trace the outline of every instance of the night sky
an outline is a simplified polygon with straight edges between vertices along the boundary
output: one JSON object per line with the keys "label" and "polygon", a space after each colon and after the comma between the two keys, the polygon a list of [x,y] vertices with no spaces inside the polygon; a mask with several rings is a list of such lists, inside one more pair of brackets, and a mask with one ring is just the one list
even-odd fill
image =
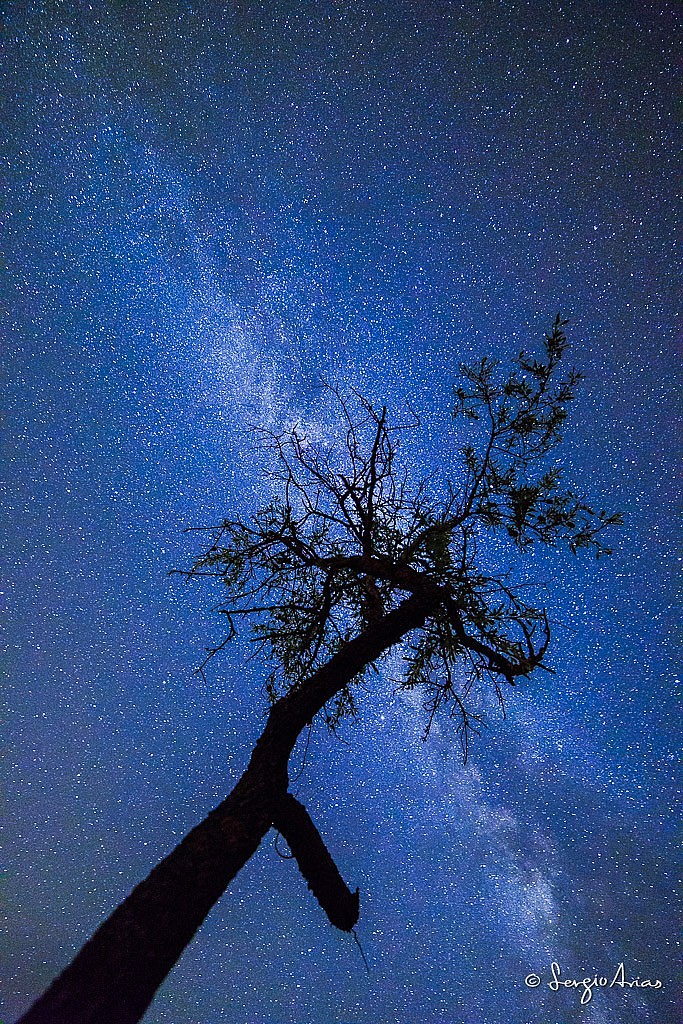
{"label": "night sky", "polygon": [[[425,424],[408,455],[418,478],[463,443],[450,414],[458,364],[488,353],[504,359],[539,342],[558,311],[570,317],[571,360],[586,375],[560,454],[568,476],[600,506],[624,513],[611,559],[530,556],[528,577],[541,584],[554,627],[551,667],[519,685],[504,722],[494,707],[465,767],[451,723],[441,720],[425,744],[420,700],[391,695],[398,654],[361,700],[361,718],[334,738],[315,726],[298,790],[351,887],[361,889],[359,936],[371,969],[368,975],[352,937],[332,929],[292,863],[276,856],[272,832],[212,913],[144,1018],[152,1024],[666,1024],[675,1020],[674,791],[677,752],[674,625],[676,364],[675,360],[676,16],[674,3],[532,2],[50,3],[5,4],[5,301],[3,582],[7,603],[6,792],[3,894],[9,925],[3,956],[0,1015],[8,1023],[26,1008],[120,900],[233,786],[264,723],[266,666],[245,661],[240,645],[212,663],[204,681],[192,672],[221,633],[217,590],[167,575],[198,552],[196,536],[183,530],[258,508],[271,498],[252,426],[299,422],[320,438],[336,426],[321,379],[360,390],[400,415],[409,401]],[[616,972],[663,981],[661,991],[613,987],[581,1007],[577,991],[549,991],[551,960],[571,979]],[[543,980],[534,990],[523,981],[533,971]]]}

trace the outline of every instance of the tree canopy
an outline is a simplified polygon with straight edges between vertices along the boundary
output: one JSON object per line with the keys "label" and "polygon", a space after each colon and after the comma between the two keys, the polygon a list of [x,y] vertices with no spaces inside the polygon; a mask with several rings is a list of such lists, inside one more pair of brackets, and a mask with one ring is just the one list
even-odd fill
{"label": "tree canopy", "polygon": [[[210,659],[236,635],[239,621],[248,618],[257,647],[272,663],[267,688],[271,702],[304,681],[352,638],[395,607],[406,593],[432,594],[433,609],[419,637],[404,647],[405,672],[400,688],[423,687],[430,720],[442,706],[456,716],[464,753],[480,719],[467,709],[466,697],[474,683],[489,682],[503,705],[505,686],[543,666],[551,634],[546,610],[525,600],[511,570],[492,569],[486,539],[497,534],[522,553],[537,545],[592,549],[597,557],[610,551],[602,542],[604,528],[619,522],[618,514],[596,513],[582,496],[563,485],[562,472],[549,458],[562,439],[562,429],[581,374],[560,365],[567,346],[564,321],[558,316],[538,358],[521,351],[509,370],[486,356],[475,366],[460,366],[461,382],[454,389],[453,416],[469,426],[458,478],[449,481],[438,469],[414,481],[402,456],[421,420],[411,411],[397,422],[354,390],[348,397],[332,387],[343,422],[342,440],[325,446],[311,441],[298,425],[280,434],[262,430],[263,443],[271,452],[276,497],[252,518],[226,519],[212,532],[212,542],[185,575],[219,577],[228,594],[218,607],[228,622],[228,634],[219,646],[207,650]],[[372,669],[371,663],[339,691],[323,714],[333,730],[343,716],[357,712],[353,683]]]}

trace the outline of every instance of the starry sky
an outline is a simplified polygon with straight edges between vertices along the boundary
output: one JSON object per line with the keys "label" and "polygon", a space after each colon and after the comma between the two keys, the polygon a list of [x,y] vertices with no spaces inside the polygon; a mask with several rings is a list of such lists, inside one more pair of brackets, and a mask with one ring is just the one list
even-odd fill
{"label": "starry sky", "polygon": [[[568,317],[573,362],[585,375],[561,455],[569,479],[623,519],[610,559],[533,556],[528,573],[543,583],[554,629],[553,669],[520,685],[504,722],[494,709],[464,768],[453,728],[441,721],[425,744],[420,702],[391,694],[395,655],[336,742],[319,726],[292,759],[297,788],[351,887],[362,889],[359,934],[371,971],[367,973],[352,938],[331,928],[292,864],[277,857],[270,835],[222,899],[146,1014],[150,1024],[405,1024],[668,1024],[675,1019],[674,805],[676,750],[674,609],[676,382],[675,348],[676,14],[674,3],[521,0],[261,3],[46,2],[4,4],[5,335],[2,581],[6,603],[6,795],[2,890],[8,937],[3,951],[0,1016],[9,1022],[25,1009],[136,882],[232,788],[263,725],[265,668],[230,650],[201,678],[193,674],[205,646],[220,639],[216,591],[167,575],[198,551],[186,529],[259,507],[271,496],[252,428],[301,422],[323,437],[335,424],[320,378],[361,391],[399,413],[409,401],[424,421],[409,458],[418,477],[462,442],[449,415],[458,364],[489,353],[503,359],[541,339],[559,310]],[[623,961],[628,976],[662,980],[662,990],[611,988],[580,1007],[578,992],[548,990],[552,960],[568,979],[610,973]],[[543,980],[534,990],[523,981],[533,971]]]}

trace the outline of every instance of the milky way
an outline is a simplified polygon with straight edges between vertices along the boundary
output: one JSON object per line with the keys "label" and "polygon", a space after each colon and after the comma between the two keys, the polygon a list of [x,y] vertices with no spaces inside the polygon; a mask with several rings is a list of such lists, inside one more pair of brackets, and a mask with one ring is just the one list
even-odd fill
{"label": "milky way", "polygon": [[[368,975],[352,938],[332,930],[300,877],[267,840],[219,903],[148,1011],[149,1023],[378,1024],[666,1024],[674,1019],[673,799],[675,756],[673,601],[676,389],[674,256],[676,19],[674,4],[572,2],[340,3],[9,3],[6,7],[5,115],[7,328],[3,577],[8,598],[8,799],[3,886],[10,936],[4,956],[0,1015],[13,1020],[68,961],[101,920],[239,777],[264,720],[263,668],[238,645],[213,662],[204,680],[192,674],[206,645],[221,637],[214,592],[166,575],[197,551],[184,529],[262,504],[270,494],[252,427],[301,423],[318,438],[336,430],[322,379],[356,388],[400,414],[409,402],[424,422],[410,458],[415,474],[453,458],[460,442],[449,414],[458,365],[488,352],[502,359],[538,343],[559,310],[570,317],[571,359],[585,375],[561,455],[569,480],[624,518],[609,559],[534,556],[528,577],[543,582],[555,627],[550,674],[523,682],[504,722],[494,707],[465,767],[448,720],[424,744],[421,703],[392,695],[393,657],[338,742],[316,726],[297,787],[349,883],[361,889],[360,938],[371,968]],[[663,989],[604,987],[582,1008],[577,991],[548,988],[552,960],[568,979],[613,973],[622,961],[629,977],[661,979]]]}

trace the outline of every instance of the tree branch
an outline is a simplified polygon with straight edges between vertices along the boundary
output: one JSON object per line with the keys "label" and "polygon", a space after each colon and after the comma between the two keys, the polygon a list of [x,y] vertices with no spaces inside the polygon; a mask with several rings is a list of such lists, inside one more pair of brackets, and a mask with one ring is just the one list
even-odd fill
{"label": "tree branch", "polygon": [[284,837],[310,889],[334,926],[349,933],[355,926],[359,916],[359,889],[352,893],[345,884],[323,840],[303,805],[288,792],[277,805],[273,817],[273,825]]}

